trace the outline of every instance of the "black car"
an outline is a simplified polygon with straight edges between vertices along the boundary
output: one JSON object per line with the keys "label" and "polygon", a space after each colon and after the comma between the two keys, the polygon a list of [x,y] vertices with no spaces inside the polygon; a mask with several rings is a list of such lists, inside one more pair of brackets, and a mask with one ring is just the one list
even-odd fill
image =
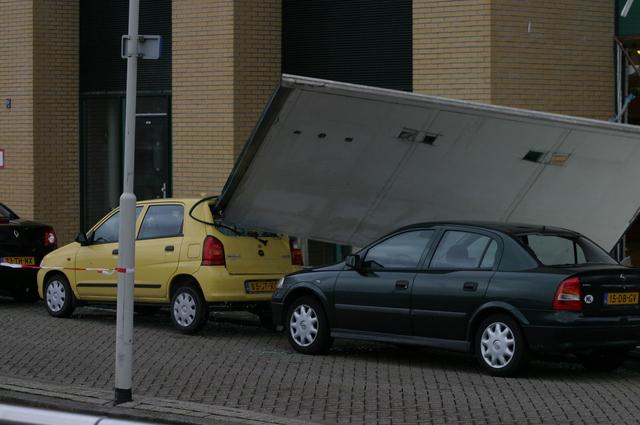
{"label": "black car", "polygon": [[[51,226],[21,219],[5,205],[0,204],[0,262],[30,266],[39,265],[43,256],[57,248],[57,240],[55,232]],[[38,299],[38,295],[36,283],[37,269],[18,269],[7,267],[0,267],[0,291],[9,292],[11,296],[18,301],[34,301]]]}
{"label": "black car", "polygon": [[512,375],[523,366],[532,353],[574,353],[587,368],[608,371],[620,366],[630,348],[640,345],[640,270],[621,266],[596,244],[578,233],[564,229],[540,226],[498,223],[424,223],[402,228],[380,239],[338,264],[292,274],[281,280],[272,300],[273,315],[277,325],[284,326],[291,345],[299,352],[313,354],[327,351],[335,337],[425,346],[475,353],[480,365],[493,375]]}

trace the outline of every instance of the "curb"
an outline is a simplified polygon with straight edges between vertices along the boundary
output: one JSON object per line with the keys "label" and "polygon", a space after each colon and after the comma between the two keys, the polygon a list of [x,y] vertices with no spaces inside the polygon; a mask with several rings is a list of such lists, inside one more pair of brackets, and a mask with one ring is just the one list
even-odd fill
{"label": "curb", "polygon": [[77,386],[64,386],[11,377],[0,377],[0,401],[21,405],[95,415],[99,414],[124,419],[148,421],[154,423],[184,425],[236,424],[240,423],[255,425],[313,425],[311,422],[259,413],[243,409],[142,396],[136,396],[134,401],[113,406],[113,395],[111,391]]}

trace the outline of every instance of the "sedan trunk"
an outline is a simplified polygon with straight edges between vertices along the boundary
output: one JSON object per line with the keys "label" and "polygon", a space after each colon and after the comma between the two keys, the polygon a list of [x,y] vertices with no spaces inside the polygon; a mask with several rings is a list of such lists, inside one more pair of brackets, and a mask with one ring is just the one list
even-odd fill
{"label": "sedan trunk", "polygon": [[612,267],[610,268],[596,268],[578,273],[577,276],[581,281],[583,311],[585,316],[605,316],[640,315],[640,270],[631,269],[622,267]]}

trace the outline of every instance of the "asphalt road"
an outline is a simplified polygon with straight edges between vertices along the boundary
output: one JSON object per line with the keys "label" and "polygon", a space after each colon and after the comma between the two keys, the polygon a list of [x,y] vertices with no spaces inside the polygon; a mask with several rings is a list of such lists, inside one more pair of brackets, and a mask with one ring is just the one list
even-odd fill
{"label": "asphalt road", "polygon": [[[338,340],[327,356],[306,356],[293,352],[283,334],[272,333],[259,327],[256,319],[248,314],[214,315],[203,332],[195,336],[182,335],[172,328],[167,311],[150,316],[136,316],[134,337],[135,359],[134,394],[246,409],[257,412],[318,422],[347,424],[502,423],[637,424],[640,420],[640,362],[630,358],[621,369],[609,374],[590,373],[576,363],[536,361],[518,378],[493,378],[482,373],[470,356],[433,350],[405,348],[382,344]],[[16,304],[11,299],[0,298],[0,377],[11,377],[106,390],[114,388],[115,312],[107,309],[79,308],[71,319],[56,319],[49,316],[42,304]]]}

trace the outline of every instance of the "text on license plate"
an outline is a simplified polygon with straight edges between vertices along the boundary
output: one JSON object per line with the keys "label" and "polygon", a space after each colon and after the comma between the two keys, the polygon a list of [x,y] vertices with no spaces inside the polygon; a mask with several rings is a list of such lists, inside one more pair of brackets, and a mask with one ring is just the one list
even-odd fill
{"label": "text on license plate", "polygon": [[277,281],[275,280],[258,280],[254,281],[245,281],[245,288],[247,293],[271,292],[275,292]]}
{"label": "text on license plate", "polygon": [[24,265],[35,265],[35,258],[31,256],[32,257],[4,257],[3,256],[2,261],[6,263]]}
{"label": "text on license plate", "polygon": [[638,304],[640,292],[622,292],[618,293],[604,293],[604,305],[631,305]]}

